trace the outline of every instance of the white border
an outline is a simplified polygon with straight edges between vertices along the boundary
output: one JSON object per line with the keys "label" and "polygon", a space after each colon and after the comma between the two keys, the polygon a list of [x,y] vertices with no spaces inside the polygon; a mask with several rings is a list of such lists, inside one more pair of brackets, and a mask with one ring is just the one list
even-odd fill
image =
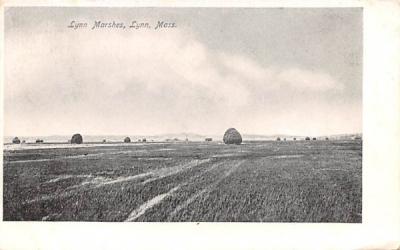
{"label": "white border", "polygon": [[[4,6],[89,6],[174,7],[364,7],[364,37],[363,128],[363,224],[313,223],[199,223],[135,223],[35,222],[0,222],[0,249],[130,249],[134,248],[147,249],[395,249],[400,247],[400,104],[400,57],[400,4],[393,1],[241,1],[230,2],[210,1],[166,1],[37,1],[8,1],[1,6],[1,54],[1,97],[3,97],[3,21]],[[3,121],[3,106],[1,106],[1,120]],[[0,184],[1,192],[3,186],[1,177]],[[2,201],[0,207],[2,213]]]}

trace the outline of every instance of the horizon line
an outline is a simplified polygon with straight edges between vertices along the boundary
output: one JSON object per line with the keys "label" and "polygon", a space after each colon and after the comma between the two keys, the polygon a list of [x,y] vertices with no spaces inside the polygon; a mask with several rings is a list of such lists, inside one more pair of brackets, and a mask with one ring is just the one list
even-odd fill
{"label": "horizon line", "polygon": [[[156,134],[150,135],[152,134],[128,134],[130,133],[124,134],[86,134],[82,133],[62,134],[40,135],[3,135],[3,137],[41,137],[62,136],[67,136],[65,137],[71,136],[74,134],[80,134],[83,136],[133,136],[137,137],[148,136],[163,136],[171,134],[177,135],[180,134],[182,135],[187,134],[192,134],[199,136],[203,136],[218,135],[220,134],[204,134],[189,132],[180,132],[172,133],[174,132],[170,132],[168,133]],[[344,135],[359,134],[363,134],[363,132],[340,132],[342,133],[326,134],[319,134],[321,135],[309,134],[306,135],[302,134],[291,134],[283,133],[265,134],[261,134],[253,133],[255,134],[247,133],[241,133],[241,135],[256,136],[279,136],[277,135],[283,136],[281,135],[290,136],[333,136]]]}

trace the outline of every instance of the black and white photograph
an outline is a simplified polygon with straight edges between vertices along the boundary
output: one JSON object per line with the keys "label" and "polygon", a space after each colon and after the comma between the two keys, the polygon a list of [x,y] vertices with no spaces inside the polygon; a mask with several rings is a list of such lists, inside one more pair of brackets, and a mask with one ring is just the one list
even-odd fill
{"label": "black and white photograph", "polygon": [[4,0],[0,5],[0,249],[149,249],[193,250],[248,249],[378,249],[387,250],[398,249],[400,244],[400,111],[400,5],[397,1],[359,0],[296,1],[276,0],[199,1],[55,0]]}
{"label": "black and white photograph", "polygon": [[0,249],[145,249],[198,250],[285,249],[392,250],[400,247],[400,83],[400,6],[397,1],[361,0],[292,1],[280,0],[193,1],[129,0],[3,0],[0,7]]}
{"label": "black and white photograph", "polygon": [[361,223],[363,219],[362,187],[363,129],[362,125],[363,77],[363,8],[188,8],[10,7],[4,10],[4,64],[3,221],[156,222],[244,222]]}

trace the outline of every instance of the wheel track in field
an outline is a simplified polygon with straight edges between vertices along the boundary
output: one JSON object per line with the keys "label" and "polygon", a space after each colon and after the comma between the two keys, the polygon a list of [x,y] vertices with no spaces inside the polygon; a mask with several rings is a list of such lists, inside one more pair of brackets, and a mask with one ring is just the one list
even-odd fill
{"label": "wheel track in field", "polygon": [[[187,185],[204,174],[211,171],[227,162],[223,161],[213,165],[209,168],[198,174],[192,177],[186,182],[182,183],[165,193],[158,195],[144,203],[138,207],[133,210],[125,220],[126,222],[130,222],[134,221],[141,216],[145,214],[147,210],[153,207],[162,202],[166,198],[171,196],[182,187]],[[182,205],[178,205],[174,211],[169,215],[168,220],[172,217],[177,213],[188,206],[188,205],[194,201],[199,197],[205,193],[209,193],[220,183],[226,178],[239,168],[239,166],[246,160],[242,160],[234,165],[234,166],[229,168],[224,174],[213,183],[208,186],[197,192],[185,201]]]}
{"label": "wheel track in field", "polygon": [[170,196],[177,190],[180,188],[180,185],[178,185],[170,190],[166,193],[161,194],[156,196],[150,200],[144,203],[134,210],[133,210],[125,221],[126,222],[131,222],[135,220],[139,217],[143,215],[146,211],[159,203],[166,198]]}
{"label": "wheel track in field", "polygon": [[[171,196],[183,186],[187,185],[205,173],[210,171],[223,164],[225,162],[220,162],[213,165],[202,172],[192,177],[186,182],[182,183],[168,191],[167,193],[160,194],[149,200],[133,210],[125,220],[126,222],[130,222],[134,221],[141,216],[146,213],[147,210],[153,207],[161,202],[166,198],[170,196]],[[206,162],[208,162],[212,159],[208,159],[208,161]]]}
{"label": "wheel track in field", "polygon": [[172,218],[179,212],[187,207],[198,198],[202,196],[204,194],[208,194],[213,190],[226,178],[236,171],[245,160],[241,160],[232,167],[231,167],[219,178],[216,181],[197,192],[191,196],[185,201],[174,209],[174,211],[169,214],[167,221],[171,221]]}
{"label": "wheel track in field", "polygon": [[176,166],[164,168],[159,169],[154,171],[150,171],[136,175],[123,177],[124,176],[113,179],[110,178],[98,177],[92,179],[70,187],[67,189],[76,189],[84,186],[93,184],[96,185],[92,188],[99,188],[103,186],[112,184],[117,183],[130,181],[142,178],[148,177],[152,177],[142,182],[141,184],[144,185],[150,182],[158,180],[162,178],[177,174],[183,171],[194,167],[210,161],[210,159],[203,160],[193,160],[189,162],[184,164],[180,164]]}
{"label": "wheel track in field", "polygon": [[[90,190],[117,183],[132,181],[143,178],[151,176],[156,176],[148,180],[153,181],[176,174],[194,167],[211,161],[211,159],[205,159],[201,160],[193,160],[189,162],[175,166],[147,172],[131,176],[124,176],[113,179],[101,177],[97,177],[90,179],[92,180],[85,181],[77,185],[71,186],[67,188],[65,192],[61,193],[46,195],[30,200],[23,202],[23,204],[29,204],[37,202],[50,200],[58,198],[63,198],[71,196],[81,191],[83,187],[92,185],[94,185],[84,190]],[[143,185],[149,183],[145,181],[146,182],[140,183]]]}
{"label": "wheel track in field", "polygon": [[160,170],[152,172],[152,175],[155,176],[155,177],[148,179],[143,182],[143,184],[146,184],[172,175],[177,174],[185,170],[211,161],[211,159],[205,159],[201,160],[194,160],[188,163],[184,166],[180,165],[168,168],[158,169]]}
{"label": "wheel track in field", "polygon": [[26,160],[20,160],[10,161],[6,161],[7,164],[23,163],[38,162],[43,162],[60,160],[67,159],[78,159],[83,158],[90,159],[93,157],[105,155],[110,155],[127,154],[131,153],[140,152],[141,151],[125,150],[124,151],[120,151],[112,152],[104,153],[106,152],[100,153],[84,154],[76,155],[64,156],[60,156],[53,158],[38,159]]}

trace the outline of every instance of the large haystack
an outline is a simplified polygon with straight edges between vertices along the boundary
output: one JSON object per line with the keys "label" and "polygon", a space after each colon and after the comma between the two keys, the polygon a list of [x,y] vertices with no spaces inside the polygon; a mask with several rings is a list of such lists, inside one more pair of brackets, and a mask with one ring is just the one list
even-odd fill
{"label": "large haystack", "polygon": [[131,141],[132,140],[128,137],[127,136],[124,140],[125,143],[130,143]]}
{"label": "large haystack", "polygon": [[71,144],[81,144],[83,143],[83,139],[81,135],[79,134],[74,134],[71,139]]}
{"label": "large haystack", "polygon": [[20,139],[18,137],[14,137],[16,138],[13,138],[12,143],[16,144],[20,144]]}
{"label": "large haystack", "polygon": [[310,139],[310,137],[306,137],[305,140],[309,141]]}
{"label": "large haystack", "polygon": [[238,145],[242,143],[242,138],[239,132],[234,128],[229,128],[225,133],[223,137],[223,140],[225,144],[236,144]]}

